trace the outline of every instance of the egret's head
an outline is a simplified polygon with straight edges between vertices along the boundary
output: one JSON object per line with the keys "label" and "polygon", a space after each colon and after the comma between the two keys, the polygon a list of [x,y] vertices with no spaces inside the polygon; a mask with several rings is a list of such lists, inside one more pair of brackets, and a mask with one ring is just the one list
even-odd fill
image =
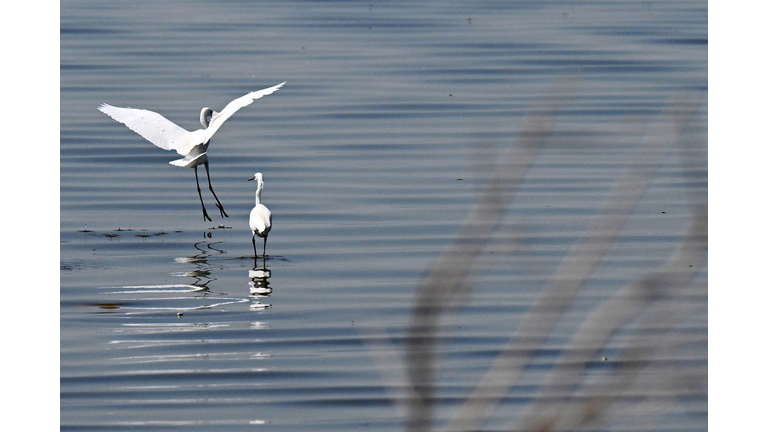
{"label": "egret's head", "polygon": [[201,109],[200,117],[200,121],[202,125],[204,128],[208,128],[210,122],[213,114],[213,109],[212,111],[209,107],[205,107]]}
{"label": "egret's head", "polygon": [[256,183],[261,183],[263,182],[263,178],[262,173],[257,173],[247,180],[252,181],[254,180],[258,182]]}

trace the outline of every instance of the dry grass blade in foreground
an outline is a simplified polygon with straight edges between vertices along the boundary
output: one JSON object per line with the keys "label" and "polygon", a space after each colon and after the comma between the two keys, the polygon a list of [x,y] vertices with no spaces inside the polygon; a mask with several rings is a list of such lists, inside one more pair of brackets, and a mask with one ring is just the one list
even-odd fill
{"label": "dry grass blade in foreground", "polygon": [[[590,315],[575,336],[536,404],[521,415],[515,430],[569,430],[605,413],[617,391],[631,391],[634,376],[626,371],[601,386],[593,386],[576,397],[576,391],[582,384],[583,375],[578,371],[598,351],[613,332],[639,315],[665,329],[643,340],[643,344],[625,350],[624,365],[637,368],[654,352],[685,342],[665,338],[672,326],[684,319],[689,308],[680,307],[672,314],[665,307],[657,308],[659,300],[686,296],[685,288],[697,272],[687,264],[703,261],[706,253],[706,206],[702,205],[692,218],[689,232],[679,246],[676,254],[661,268],[625,288]],[[659,119],[646,139],[641,157],[625,174],[578,244],[569,252],[544,288],[537,303],[528,313],[494,364],[462,405],[455,410],[444,431],[478,431],[521,376],[537,350],[541,348],[555,325],[586,282],[605,259],[634,208],[647,188],[657,167],[680,137],[695,107],[685,103],[674,103]],[[449,250],[444,253],[420,286],[406,344],[406,368],[412,390],[407,401],[406,431],[430,431],[433,426],[435,353],[436,335],[442,319],[454,303],[484,245],[490,240],[517,188],[552,128],[553,117],[566,101],[562,91],[531,112],[517,146],[506,151],[496,167],[476,209],[468,218],[461,233]],[[701,369],[694,369],[684,380],[701,380]],[[549,404],[553,394],[564,403]]]}
{"label": "dry grass blade in foreground", "polygon": [[[630,388],[642,376],[637,369],[654,357],[655,352],[665,349],[671,344],[684,344],[686,340],[675,340],[671,329],[686,317],[692,307],[703,307],[689,298],[706,294],[686,289],[698,271],[698,265],[705,257],[707,232],[707,208],[702,206],[692,218],[689,231],[671,258],[657,270],[630,284],[613,297],[602,304],[587,317],[572,340],[557,368],[550,376],[537,403],[531,406],[520,416],[519,427],[510,427],[511,430],[543,431],[550,430],[570,430],[598,417],[621,395],[630,395],[642,398],[642,392],[633,393]],[[644,313],[637,327],[658,329],[655,333],[645,338],[642,343],[625,349],[621,357],[612,361],[621,363],[625,370],[602,384],[579,393],[586,366],[605,345],[612,333]],[[663,391],[662,386],[678,385],[683,381],[697,380],[706,375],[706,369],[696,365],[684,369],[679,367],[672,381],[656,383],[656,392]],[[674,302],[674,308],[660,306],[665,302]]]}
{"label": "dry grass blade in foreground", "polygon": [[572,81],[565,81],[553,96],[544,100],[532,110],[525,122],[518,145],[505,151],[493,172],[476,208],[467,219],[459,236],[431,270],[419,289],[416,304],[405,345],[406,349],[407,374],[413,390],[412,399],[408,401],[407,431],[427,430],[431,427],[432,411],[435,337],[441,315],[452,306],[481,250],[491,238],[516,190],[553,128],[554,116],[569,102]]}

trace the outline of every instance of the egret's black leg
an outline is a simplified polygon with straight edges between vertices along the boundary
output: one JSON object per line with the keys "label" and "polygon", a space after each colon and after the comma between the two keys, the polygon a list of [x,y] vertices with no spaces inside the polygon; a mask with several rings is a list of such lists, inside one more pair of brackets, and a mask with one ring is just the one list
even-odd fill
{"label": "egret's black leg", "polygon": [[263,252],[263,257],[265,265],[266,265],[266,248],[267,236],[264,237]]}
{"label": "egret's black leg", "polygon": [[197,189],[198,194],[200,198],[203,213],[204,219],[208,221],[213,221],[212,220],[209,216],[204,205],[203,198],[202,200],[201,190],[199,186],[199,182],[197,170],[197,166],[195,166],[194,169],[196,179]]}
{"label": "egret's black leg", "polygon": [[256,235],[254,234],[253,233],[252,240],[253,248],[254,252],[254,256],[256,257],[258,256],[257,253],[256,249],[255,240]]}
{"label": "egret's black leg", "polygon": [[216,195],[212,187],[210,178],[209,169],[209,164],[207,160],[204,164],[205,166],[208,182],[209,188],[213,195],[216,200],[216,204],[219,210],[222,217],[228,217],[228,214],[224,211],[223,206]]}

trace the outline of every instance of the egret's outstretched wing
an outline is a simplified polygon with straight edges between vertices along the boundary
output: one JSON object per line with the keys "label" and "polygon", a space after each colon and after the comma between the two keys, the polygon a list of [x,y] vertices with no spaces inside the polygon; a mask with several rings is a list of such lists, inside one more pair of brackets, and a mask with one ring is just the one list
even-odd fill
{"label": "egret's outstretched wing", "polygon": [[148,110],[116,107],[106,104],[102,104],[98,109],[129,128],[160,148],[167,150],[176,150],[180,152],[179,147],[187,141],[183,139],[189,132],[163,117],[162,115]]}
{"label": "egret's outstretched wing", "polygon": [[236,112],[241,108],[251,104],[255,100],[267,95],[271,94],[280,89],[285,83],[286,82],[264,89],[252,92],[234,100],[228,104],[226,106],[221,112],[214,114],[206,131],[205,143],[209,140],[223,123]]}

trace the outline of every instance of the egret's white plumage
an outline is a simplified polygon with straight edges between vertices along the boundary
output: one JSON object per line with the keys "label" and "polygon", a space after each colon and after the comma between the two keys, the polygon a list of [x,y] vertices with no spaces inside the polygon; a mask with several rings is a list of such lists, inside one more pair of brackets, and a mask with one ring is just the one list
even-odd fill
{"label": "egret's white plumage", "polygon": [[260,237],[264,239],[263,257],[266,259],[265,249],[268,233],[270,232],[272,224],[272,215],[269,209],[261,203],[261,196],[264,184],[262,173],[256,173],[254,176],[248,179],[250,181],[255,180],[257,183],[257,189],[255,197],[255,207],[250,211],[249,225],[252,232],[252,241],[255,255],[257,257],[255,241],[256,236]]}
{"label": "egret's white plumage", "polygon": [[107,104],[102,104],[98,109],[129,128],[157,146],[165,150],[173,150],[185,157],[169,162],[174,166],[194,168],[197,184],[197,188],[203,210],[205,220],[211,220],[204,207],[197,176],[197,166],[203,164],[207,172],[209,188],[216,199],[217,205],[223,217],[228,217],[211,186],[207,153],[207,149],[212,137],[225,121],[241,108],[249,105],[254,101],[262,97],[273,93],[281,88],[285,82],[275,86],[249,93],[232,101],[220,112],[216,112],[207,107],[202,108],[200,115],[200,121],[204,129],[200,129],[190,132],[178,126],[161,115],[152,111],[141,109],[115,107]]}

